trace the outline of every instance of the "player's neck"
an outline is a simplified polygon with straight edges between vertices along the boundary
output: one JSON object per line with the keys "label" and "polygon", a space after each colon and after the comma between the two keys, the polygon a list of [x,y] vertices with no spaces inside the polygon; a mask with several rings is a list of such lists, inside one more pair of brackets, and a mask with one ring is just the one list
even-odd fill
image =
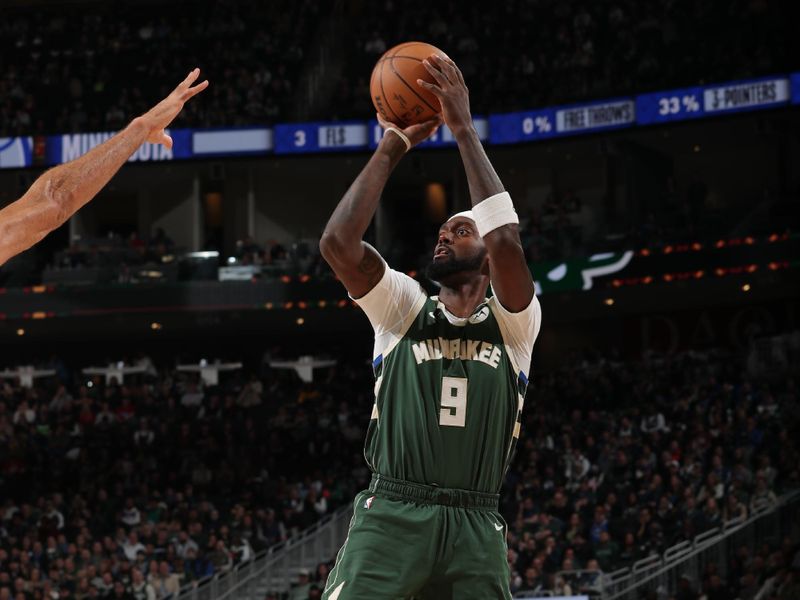
{"label": "player's neck", "polygon": [[438,296],[440,300],[451,314],[458,317],[468,317],[474,312],[475,308],[485,301],[490,278],[483,274],[461,281],[452,281],[442,285]]}

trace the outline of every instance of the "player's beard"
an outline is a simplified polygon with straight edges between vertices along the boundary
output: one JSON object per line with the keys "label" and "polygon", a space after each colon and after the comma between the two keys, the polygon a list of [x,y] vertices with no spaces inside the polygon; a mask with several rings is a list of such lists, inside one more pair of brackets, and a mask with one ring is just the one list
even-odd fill
{"label": "player's beard", "polygon": [[448,281],[457,276],[472,272],[479,273],[482,267],[486,252],[482,251],[473,256],[465,258],[452,258],[445,260],[433,261],[428,264],[425,270],[427,278],[442,285],[447,285]]}

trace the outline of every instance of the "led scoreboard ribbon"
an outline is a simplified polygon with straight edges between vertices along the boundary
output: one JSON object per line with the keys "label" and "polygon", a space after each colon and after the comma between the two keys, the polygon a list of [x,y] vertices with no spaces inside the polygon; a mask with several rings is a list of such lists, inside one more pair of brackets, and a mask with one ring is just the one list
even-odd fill
{"label": "led scoreboard ribbon", "polygon": [[[475,127],[484,143],[500,145],[530,142],[568,136],[712,117],[800,104],[800,72],[726,83],[690,87],[621,98],[492,115],[474,118]],[[377,122],[373,120],[368,122],[360,121],[279,124],[273,127],[258,126],[199,130],[181,129],[170,130],[175,146],[170,150],[156,144],[143,144],[131,158],[131,162],[148,162],[225,157],[365,151],[376,147],[383,133]],[[57,165],[79,157],[112,136],[113,131],[45,136],[0,138],[0,169]],[[434,137],[420,144],[420,148],[452,147],[456,142],[448,128],[443,126]]]}
{"label": "led scoreboard ribbon", "polygon": [[338,123],[306,123],[280,124],[275,126],[275,154],[288,154],[364,150],[367,146],[367,129],[363,121],[353,121]]}
{"label": "led scoreboard ribbon", "polygon": [[[430,148],[455,146],[456,142],[452,133],[447,126],[442,125],[436,133],[427,140],[418,145],[419,148]],[[383,135],[383,130],[375,119],[368,123],[369,137],[369,149],[375,149]],[[487,118],[477,116],[473,118],[473,123],[481,141],[488,141],[489,137],[489,123]]]}
{"label": "led scoreboard ribbon", "polygon": [[800,104],[800,73],[795,73],[791,75],[791,88],[792,104]]}
{"label": "led scoreboard ribbon", "polygon": [[490,141],[495,144],[508,144],[599,131],[672,122],[775,107],[800,102],[800,73],[790,76],[767,77],[731,83],[700,86],[643,94],[636,97],[527,111],[494,115],[490,116]]}

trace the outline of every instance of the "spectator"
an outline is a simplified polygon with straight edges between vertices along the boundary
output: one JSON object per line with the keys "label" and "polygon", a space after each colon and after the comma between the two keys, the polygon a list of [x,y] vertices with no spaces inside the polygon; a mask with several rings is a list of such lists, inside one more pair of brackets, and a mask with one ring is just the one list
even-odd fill
{"label": "spectator", "polygon": [[131,594],[135,600],[156,600],[156,593],[154,587],[146,581],[140,569],[134,568],[132,571],[132,579],[130,587]]}
{"label": "spectator", "polygon": [[173,594],[177,594],[180,589],[180,579],[179,575],[170,572],[170,568],[167,562],[163,561],[151,568],[150,580],[149,581],[156,593],[157,598],[160,600]]}
{"label": "spectator", "polygon": [[310,572],[306,569],[301,569],[298,573],[298,578],[296,583],[292,587],[289,593],[288,600],[307,600],[312,586],[310,579]]}
{"label": "spectator", "polygon": [[607,572],[614,570],[614,566],[618,564],[619,554],[619,547],[617,543],[612,540],[608,531],[601,531],[599,541],[596,543],[594,549],[594,554],[601,569]]}
{"label": "spectator", "polygon": [[146,552],[146,547],[139,541],[137,533],[135,531],[131,531],[128,535],[126,540],[122,543],[122,548],[126,558],[131,562],[135,562],[140,552]]}
{"label": "spectator", "polygon": [[756,476],[756,488],[751,498],[750,505],[750,510],[753,511],[758,508],[774,504],[778,500],[775,494],[767,485],[767,479],[763,476]]}

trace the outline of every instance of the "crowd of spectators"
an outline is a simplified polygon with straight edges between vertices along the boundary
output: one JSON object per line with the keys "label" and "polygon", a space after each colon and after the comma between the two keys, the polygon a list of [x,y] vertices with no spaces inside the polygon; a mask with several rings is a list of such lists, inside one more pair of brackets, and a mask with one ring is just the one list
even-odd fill
{"label": "crowd of spectators", "polygon": [[[369,481],[362,453],[364,429],[373,400],[371,374],[365,357],[344,358],[312,384],[301,382],[294,373],[251,364],[213,387],[142,358],[146,371],[120,384],[79,377],[60,360],[53,364],[58,376],[27,389],[7,380],[0,392],[0,600],[111,598],[160,599],[173,595],[182,586],[233,567],[347,503]],[[792,436],[798,424],[798,397],[792,372],[800,362],[800,349],[789,344],[785,369],[764,373],[754,361],[720,351],[649,357],[641,361],[576,358],[559,371],[536,374],[529,392],[520,442],[501,497],[501,510],[509,524],[509,558],[513,590],[565,590],[572,584],[556,575],[563,570],[614,570],[731,519],[742,517],[800,483],[800,457]],[[707,587],[719,578],[729,591],[776,576],[775,589],[787,586],[797,574],[778,572],[782,562],[753,548],[751,557],[742,557],[740,571],[707,575]],[[321,565],[316,574],[300,575],[304,592],[292,591],[292,600],[318,598],[326,567]]]}
{"label": "crowd of spectators", "polygon": [[375,62],[389,47],[410,40],[426,41],[444,50],[460,65],[469,88],[474,112],[516,110],[594,98],[785,71],[798,64],[793,54],[780,3],[767,0],[700,0],[616,0],[612,2],[527,0],[512,0],[493,5],[478,4],[467,6],[454,0],[434,3],[419,0],[370,2],[350,1],[354,31],[350,38],[346,73],[329,108],[342,117],[374,114],[368,90],[369,76]]}
{"label": "crowd of spectators", "polygon": [[154,598],[167,598],[181,586],[251,559],[255,553],[283,540],[350,499],[369,479],[361,454],[362,422],[343,399],[362,406],[369,402],[368,376],[345,367],[329,380],[309,386],[281,373],[235,377],[222,386],[205,387],[194,380],[180,380],[172,370],[153,371],[120,385],[99,379],[73,381],[61,364],[55,366],[63,382],[25,388],[6,382],[0,391],[0,544],[0,598]]}
{"label": "crowd of spectators", "polygon": [[[510,518],[509,556],[515,589],[553,590],[566,585],[555,576],[560,571],[583,569],[611,572],[719,525],[728,520],[746,517],[758,506],[775,502],[776,494],[800,486],[799,454],[791,432],[800,417],[796,385],[787,363],[772,382],[748,374],[734,356],[710,352],[671,357],[654,357],[635,363],[602,359],[576,362],[567,370],[537,375],[531,406],[524,412],[523,432],[515,461],[507,477],[503,511]],[[767,574],[763,568],[747,572],[762,583]],[[800,349],[795,338],[791,365],[800,362]],[[724,582],[731,590],[740,584],[731,576]]]}
{"label": "crowd of spectators", "polygon": [[571,258],[586,253],[589,240],[585,234],[581,217],[582,203],[580,197],[571,190],[567,190],[561,194],[551,190],[540,209],[534,209],[523,215],[520,224],[521,240],[529,263],[538,263],[548,260]]}
{"label": "crowd of spectators", "polygon": [[[791,51],[789,21],[783,18],[780,3],[769,0],[669,0],[617,0],[613,2],[514,0],[491,6],[418,0],[375,2],[348,0],[341,3],[342,40],[325,51],[345,64],[329,102],[322,102],[316,119],[372,117],[368,80],[374,62],[389,46],[415,38],[436,44],[458,61],[469,84],[475,112],[500,111],[783,71],[798,65]],[[82,5],[43,5],[5,8],[0,27],[0,136],[117,129],[161,97],[195,65],[214,82],[202,101],[188,104],[175,126],[226,126],[295,120],[296,92],[306,59],[325,36],[319,34],[334,3],[280,0],[276,2],[204,0],[199,2],[148,3],[124,2],[109,5],[91,0]]]}
{"label": "crowd of spectators", "polygon": [[85,5],[42,3],[38,6],[4,7],[0,26],[0,136],[116,130],[163,98],[196,65],[213,83],[200,102],[187,104],[174,126],[207,126],[271,123],[287,115],[294,102],[295,85],[318,21],[324,18],[327,4],[311,1],[205,0],[161,3],[119,2],[111,4],[89,1]]}
{"label": "crowd of spectators", "polygon": [[261,267],[263,272],[267,274],[322,275],[330,275],[331,271],[320,255],[318,239],[307,239],[299,238],[289,244],[274,240],[267,240],[264,244],[260,244],[249,235],[237,240],[233,256],[227,258],[227,263],[238,266]]}
{"label": "crowd of spectators", "polygon": [[116,266],[120,265],[137,266],[160,263],[171,260],[175,251],[175,244],[162,228],[157,228],[152,235],[145,238],[134,232],[126,237],[111,232],[102,239],[77,239],[67,248],[56,253],[51,266],[55,269],[74,269],[88,267]]}

